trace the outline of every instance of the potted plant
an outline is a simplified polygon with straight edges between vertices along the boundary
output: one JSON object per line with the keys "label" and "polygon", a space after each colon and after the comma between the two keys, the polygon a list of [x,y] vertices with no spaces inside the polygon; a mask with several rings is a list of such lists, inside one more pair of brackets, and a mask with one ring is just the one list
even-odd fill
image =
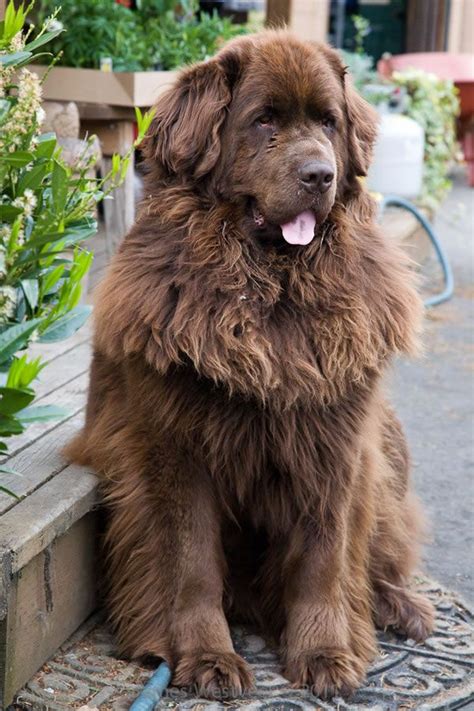
{"label": "potted plant", "polygon": [[[42,90],[38,76],[25,67],[38,50],[57,36],[59,30],[43,26],[34,40],[22,33],[26,15],[23,3],[16,9],[11,1],[0,29],[0,405],[0,453],[6,453],[8,437],[21,433],[30,421],[56,417],[61,414],[55,406],[34,406],[34,380],[44,366],[40,359],[30,359],[25,349],[32,340],[49,342],[66,338],[82,325],[90,313],[90,307],[80,304],[81,284],[94,256],[82,246],[84,240],[97,232],[95,213],[97,204],[119,184],[127,169],[130,155],[113,157],[110,173],[102,179],[90,179],[88,153],[73,169],[64,162],[54,133],[41,134]],[[150,123],[153,114],[137,114],[139,130],[136,146],[140,142]]]}
{"label": "potted plant", "polygon": [[364,97],[377,108],[395,111],[414,120],[423,128],[424,134],[423,178],[421,191],[416,202],[432,215],[451,187],[451,183],[448,177],[449,169],[458,156],[459,148],[456,138],[456,119],[459,113],[459,102],[457,90],[453,82],[423,71],[410,69],[393,73],[389,80],[375,71],[373,59],[364,52],[363,41],[370,28],[364,18],[355,17],[356,35],[356,52],[343,52],[344,59],[353,76],[355,84]]}
{"label": "potted plant", "polygon": [[[133,106],[146,107],[151,105],[160,91],[172,82],[175,70],[185,64],[205,59],[215,53],[222,44],[235,35],[245,31],[244,25],[233,25],[229,18],[221,18],[216,14],[198,13],[198,3],[193,0],[178,3],[174,0],[139,0],[136,11],[112,0],[83,0],[79,3],[74,0],[39,0],[39,17],[46,21],[49,14],[49,23],[53,30],[64,27],[68,32],[56,35],[51,46],[58,59],[57,65],[49,74],[45,83],[45,97],[50,99],[105,104],[128,107]],[[45,68],[40,66],[36,69],[42,75],[46,73]]]}

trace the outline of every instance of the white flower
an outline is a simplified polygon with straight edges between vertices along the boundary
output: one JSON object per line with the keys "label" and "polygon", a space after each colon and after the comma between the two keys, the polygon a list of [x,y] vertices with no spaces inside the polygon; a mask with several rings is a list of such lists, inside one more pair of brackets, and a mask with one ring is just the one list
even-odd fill
{"label": "white flower", "polygon": [[64,27],[63,23],[59,21],[56,17],[53,16],[49,18],[46,21],[45,25],[46,31],[56,31],[64,29]]}
{"label": "white flower", "polygon": [[[37,204],[37,200],[36,196],[32,190],[27,188],[25,190],[23,195],[25,211],[27,214],[31,214]],[[29,212],[26,211],[29,210]]]}
{"label": "white flower", "polygon": [[7,225],[5,225],[0,228],[0,243],[2,247],[8,243],[10,239],[11,235],[11,226]]}
{"label": "white flower", "polygon": [[43,108],[41,106],[37,109],[36,114],[36,118],[38,125],[42,124],[45,118],[46,114]]}
{"label": "white flower", "polygon": [[6,252],[4,248],[0,246],[0,279],[4,279],[6,276]]}
{"label": "white flower", "polygon": [[16,291],[13,287],[9,286],[0,287],[0,322],[5,322],[14,316],[16,309],[17,296]]}
{"label": "white flower", "polygon": [[10,43],[10,50],[17,52],[23,50],[24,46],[24,39],[22,31],[19,31],[12,39]]}

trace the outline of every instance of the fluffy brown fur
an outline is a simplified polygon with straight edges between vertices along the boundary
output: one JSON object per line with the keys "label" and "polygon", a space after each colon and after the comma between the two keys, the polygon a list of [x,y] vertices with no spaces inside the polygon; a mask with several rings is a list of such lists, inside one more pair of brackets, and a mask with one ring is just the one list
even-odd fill
{"label": "fluffy brown fur", "polygon": [[[214,59],[184,70],[173,89],[160,99],[145,149],[147,164],[146,194],[135,226],[126,237],[99,290],[95,312],[95,350],[85,428],[68,449],[73,460],[92,464],[100,474],[110,514],[107,543],[110,612],[122,653],[135,657],[154,655],[170,661],[176,685],[197,685],[202,693],[213,694],[226,687],[238,694],[253,683],[248,666],[233,651],[226,614],[254,621],[280,645],[284,674],[296,685],[307,685],[320,695],[351,691],[363,681],[366,668],[375,651],[374,623],[396,627],[419,641],[432,629],[432,611],[428,602],[406,588],[414,562],[419,518],[408,483],[408,456],[403,434],[381,391],[381,378],[395,353],[413,353],[421,309],[404,257],[382,237],[374,221],[374,205],[357,178],[366,172],[376,131],[373,112],[351,88],[337,54],[325,46],[304,44],[284,32],[269,32],[233,41]],[[286,245],[279,226],[304,210],[313,210],[318,224],[309,246]],[[336,176],[326,191],[301,186],[298,169],[307,159],[322,162]]]}

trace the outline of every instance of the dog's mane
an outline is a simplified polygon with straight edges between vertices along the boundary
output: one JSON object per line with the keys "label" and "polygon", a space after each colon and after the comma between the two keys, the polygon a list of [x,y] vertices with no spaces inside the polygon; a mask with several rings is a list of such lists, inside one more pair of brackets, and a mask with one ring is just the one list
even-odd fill
{"label": "dog's mane", "polygon": [[96,314],[97,347],[116,361],[140,353],[159,373],[166,373],[171,366],[191,364],[199,375],[226,387],[230,391],[282,409],[311,398],[324,405],[343,397],[351,386],[369,384],[391,354],[415,350],[420,301],[412,287],[406,259],[399,250],[384,241],[372,221],[373,203],[363,189],[346,206],[336,205],[319,240],[289,256],[270,250],[266,252],[236,228],[234,206],[227,204],[203,205],[202,198],[192,192],[171,186],[161,189],[158,203],[155,197],[144,201],[139,220],[124,242],[98,294]]}

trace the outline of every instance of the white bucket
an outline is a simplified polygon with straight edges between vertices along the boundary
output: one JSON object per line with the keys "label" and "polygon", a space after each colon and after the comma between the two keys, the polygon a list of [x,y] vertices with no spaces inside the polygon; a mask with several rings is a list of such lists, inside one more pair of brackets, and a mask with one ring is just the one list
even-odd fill
{"label": "white bucket", "polygon": [[372,191],[384,194],[394,194],[402,197],[411,198],[417,197],[421,191],[423,170],[424,144],[424,130],[417,122],[410,118],[399,114],[383,113],[381,117],[378,136],[374,152],[374,157],[367,178],[367,187]]}

